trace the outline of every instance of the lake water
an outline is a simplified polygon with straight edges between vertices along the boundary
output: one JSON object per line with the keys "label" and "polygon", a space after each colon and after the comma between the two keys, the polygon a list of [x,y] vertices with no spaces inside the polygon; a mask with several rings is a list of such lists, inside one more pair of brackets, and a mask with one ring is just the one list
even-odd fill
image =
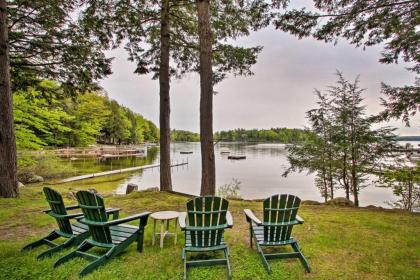
{"label": "lake water", "polygon": [[[296,195],[305,200],[311,200],[324,201],[314,183],[314,175],[303,173],[292,173],[286,177],[281,176],[288,167],[287,154],[284,144],[255,144],[219,143],[215,145],[216,169],[216,187],[232,183],[233,179],[240,181],[240,194],[243,199],[261,199],[277,193],[287,193]],[[200,194],[201,170],[200,143],[175,143],[171,145],[172,162],[188,161],[188,165],[172,168],[172,174],[173,190],[196,195]],[[138,184],[140,189],[144,189],[159,186],[159,169],[155,168],[141,172],[129,174],[123,181],[119,181],[116,189],[116,193],[123,193],[128,183]],[[391,189],[375,187],[371,185],[360,192],[360,206],[374,205],[388,207],[385,201],[396,201]],[[246,160],[229,160],[227,154],[221,154],[222,150],[228,150],[233,154],[246,154]],[[148,162],[159,163],[159,154],[154,154],[152,159],[149,155]],[[336,196],[344,196],[344,191],[336,189]],[[180,154],[181,151],[192,151],[192,154]]]}

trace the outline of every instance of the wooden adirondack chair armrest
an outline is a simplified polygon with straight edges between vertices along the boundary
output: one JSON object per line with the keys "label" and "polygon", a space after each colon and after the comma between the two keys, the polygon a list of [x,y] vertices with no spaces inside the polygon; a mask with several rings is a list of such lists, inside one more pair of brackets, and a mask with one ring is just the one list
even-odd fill
{"label": "wooden adirondack chair armrest", "polygon": [[138,214],[131,216],[119,219],[109,221],[104,224],[111,226],[114,225],[116,225],[128,222],[135,220],[140,219],[140,224],[141,226],[145,226],[146,225],[148,216],[152,213],[150,212],[143,212],[145,213]]}
{"label": "wooden adirondack chair armrest", "polygon": [[46,210],[48,211],[43,211],[45,212],[49,215],[55,218],[62,219],[69,219],[76,218],[76,219],[80,217],[80,218],[83,217],[83,213],[78,213],[68,214],[64,215],[58,214],[55,213],[50,210]]}
{"label": "wooden adirondack chair armrest", "polygon": [[73,214],[69,214],[65,215],[68,216],[66,217],[70,219],[74,218],[78,219],[79,217],[83,217],[83,213],[75,213]]}
{"label": "wooden adirondack chair armrest", "polygon": [[179,215],[178,219],[179,225],[181,229],[181,230],[185,230],[186,226],[186,221],[187,213],[185,212],[181,212]]}
{"label": "wooden adirondack chair armrest", "polygon": [[109,208],[105,209],[105,210],[107,214],[109,219],[109,215],[112,214],[113,221],[114,220],[115,220],[119,218],[119,213],[121,209],[119,208]]}
{"label": "wooden adirondack chair armrest", "polygon": [[226,221],[228,228],[232,228],[233,226],[233,218],[229,210],[228,212],[227,210],[226,215]]}
{"label": "wooden adirondack chair armrest", "polygon": [[78,209],[81,207],[78,205],[71,205],[66,207],[65,206],[66,210],[71,210]]}
{"label": "wooden adirondack chair armrest", "polygon": [[244,212],[246,216],[247,222],[251,223],[253,222],[258,225],[262,225],[262,222],[256,217],[252,211],[253,210],[248,209],[244,209]]}
{"label": "wooden adirondack chair armrest", "polygon": [[296,215],[296,221],[300,222],[299,223],[299,224],[303,224],[304,222],[304,220],[298,215]]}

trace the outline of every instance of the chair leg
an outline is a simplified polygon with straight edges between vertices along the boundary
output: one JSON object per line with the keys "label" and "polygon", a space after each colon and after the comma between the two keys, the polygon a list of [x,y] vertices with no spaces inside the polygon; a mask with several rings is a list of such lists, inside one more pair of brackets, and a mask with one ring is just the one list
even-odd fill
{"label": "chair leg", "polygon": [[182,249],[182,258],[184,261],[184,271],[183,280],[187,280],[188,269],[187,262],[187,258],[185,249]]}
{"label": "chair leg", "polygon": [[[104,255],[103,256],[92,262],[82,270],[79,274],[82,277],[92,272],[100,266],[105,264],[111,259]],[[113,250],[112,248],[111,250]]]}
{"label": "chair leg", "polygon": [[77,253],[77,251],[74,251],[60,258],[54,263],[53,267],[55,268],[64,263],[78,256]]}
{"label": "chair leg", "polygon": [[228,279],[231,280],[232,278],[232,274],[229,258],[229,250],[226,248],[224,251],[227,267],[228,273]]}
{"label": "chair leg", "polygon": [[78,256],[78,251],[84,252],[88,250],[94,246],[90,244],[85,241],[83,243],[78,246],[76,250],[62,257],[55,262],[53,266],[54,266],[54,268],[68,261],[69,260],[74,258]]}
{"label": "chair leg", "polygon": [[267,273],[271,274],[271,272],[272,272],[267,260],[265,257],[264,253],[260,245],[256,242],[256,246],[259,253],[261,259],[263,263],[265,270],[266,268]]}
{"label": "chair leg", "polygon": [[27,245],[22,248],[22,251],[29,250],[31,250],[35,248],[40,246],[45,245],[51,246],[51,244],[44,240],[52,241],[60,237],[61,236],[54,231],[53,231],[45,237],[41,239],[31,243]]}
{"label": "chair leg", "polygon": [[298,242],[294,242],[296,243],[292,243],[291,245],[294,251],[299,253],[299,259],[304,267],[306,271],[306,272],[310,273],[311,271],[309,264],[307,260],[302,253],[299,246]]}
{"label": "chair leg", "polygon": [[139,230],[137,234],[138,235],[137,238],[137,249],[139,253],[143,252],[143,248],[144,234],[144,230]]}
{"label": "chair leg", "polygon": [[62,250],[65,248],[64,244],[62,244],[55,247],[49,249],[43,252],[37,256],[37,259],[42,259],[47,257],[51,257],[53,254]]}
{"label": "chair leg", "polygon": [[253,248],[253,243],[252,242],[253,236],[252,225],[250,222],[249,226],[250,240],[250,248]]}

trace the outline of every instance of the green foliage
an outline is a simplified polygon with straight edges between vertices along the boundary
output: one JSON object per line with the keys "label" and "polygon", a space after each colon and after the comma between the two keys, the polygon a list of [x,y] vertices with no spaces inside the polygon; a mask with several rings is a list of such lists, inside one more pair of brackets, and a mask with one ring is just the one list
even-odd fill
{"label": "green foliage", "polygon": [[[324,0],[313,0],[316,11],[305,9],[292,9],[282,14],[278,14],[275,23],[276,28],[290,33],[300,38],[310,36],[318,40],[337,43],[340,36],[346,39],[353,45],[367,47],[377,45],[383,46],[382,56],[379,61],[386,64],[397,63],[402,60],[411,64],[408,69],[418,74],[420,73],[420,46],[418,32],[418,27],[420,19],[420,5],[418,1],[372,0],[340,0],[336,1]],[[385,96],[383,103],[386,107],[380,117],[385,119],[402,117],[405,122],[409,125],[409,118],[420,110],[419,104],[420,96],[420,87],[418,78],[414,86],[394,87],[384,84],[382,86],[382,92]]]}
{"label": "green foliage", "polygon": [[36,1],[16,0],[9,0],[7,4],[7,9],[9,28],[9,39],[11,74],[14,89],[21,89],[25,90],[27,86],[32,86],[40,79],[51,79],[61,82],[65,90],[71,90],[72,93],[92,87],[95,81],[110,74],[111,59],[106,58],[103,51],[107,46],[97,39],[89,29],[80,25],[79,18],[80,8],[89,1],[81,0],[76,1],[56,0],[40,0]]}
{"label": "green foliage", "polygon": [[[134,72],[140,74],[152,73],[154,78],[158,77],[160,67],[159,63],[160,51],[161,5],[160,1],[96,0],[90,2],[84,10],[81,19],[88,29],[94,27],[94,31],[97,37],[107,44],[118,46],[123,44],[129,55],[129,60],[137,64]],[[236,39],[250,34],[252,30],[256,30],[269,25],[269,5],[259,1],[210,1],[212,22],[214,81],[218,82],[225,78],[227,73],[235,75],[252,75],[251,66],[256,63],[257,57],[263,47],[240,47],[229,43],[229,39]],[[170,76],[180,79],[186,72],[199,72],[198,23],[196,16],[195,2],[187,2],[180,4],[175,1],[170,1],[170,53],[171,57]]]}
{"label": "green foliage", "polygon": [[229,183],[221,186],[217,188],[217,196],[219,196],[228,199],[239,199],[241,198],[240,193],[240,186],[241,182],[238,179],[232,178],[232,181]]}
{"label": "green foliage", "polygon": [[177,142],[199,142],[200,140],[200,135],[197,133],[192,132],[183,130],[175,130],[175,129],[171,131],[171,140]]}
{"label": "green foliage", "polygon": [[[16,128],[16,141],[18,150],[24,148],[35,149],[43,145],[62,145],[67,144],[63,136],[72,130],[64,123],[71,121],[74,118],[64,111],[63,104],[56,99],[44,97],[43,92],[32,87],[28,87],[26,91],[20,90],[14,93],[13,97],[14,111],[14,117]],[[44,91],[55,90],[58,85],[50,88],[51,84],[45,83],[40,84]]]}
{"label": "green foliage", "polygon": [[319,99],[318,108],[308,111],[307,116],[310,123],[310,131],[315,135],[305,142],[296,144],[289,147],[288,159],[291,166],[284,174],[285,177],[290,172],[307,170],[312,173],[316,171],[317,177],[315,182],[325,200],[334,198],[334,189],[343,188],[346,193],[346,198],[350,200],[350,192],[354,198],[354,203],[357,207],[359,202],[358,196],[361,189],[365,187],[366,175],[371,173],[382,157],[390,153],[394,137],[392,133],[393,129],[386,127],[374,130],[370,127],[377,122],[377,117],[368,117],[365,113],[365,107],[361,104],[364,100],[361,96],[364,90],[359,88],[358,79],[353,82],[346,80],[340,72],[337,72],[338,80],[336,86],[330,86],[326,94],[316,90]]}
{"label": "green foliage", "polygon": [[267,142],[288,143],[292,143],[305,141],[311,136],[309,131],[300,129],[279,128],[263,129],[254,129],[248,130],[239,128],[232,130],[216,132],[214,136],[215,139],[225,141],[244,141]]}
{"label": "green foliage", "polygon": [[74,174],[75,170],[69,162],[62,160],[52,152],[48,151],[38,151],[20,150],[17,155],[18,171],[18,178],[20,182],[26,183],[29,179],[35,175],[41,176],[45,179],[67,176]]}
{"label": "green foliage", "polygon": [[382,186],[389,187],[393,189],[394,194],[400,198],[397,202],[389,202],[390,205],[394,207],[404,209],[410,211],[418,211],[420,208],[420,163],[418,163],[416,167],[411,168],[407,167],[392,168],[385,171],[380,177],[379,184]]}
{"label": "green foliage", "polygon": [[134,144],[146,141],[157,142],[159,132],[155,125],[129,109],[121,106],[115,100],[109,100],[107,96],[100,92],[89,92],[70,98],[63,97],[62,88],[58,83],[47,81],[42,81],[24,90],[18,90],[13,94],[17,149],[38,149],[43,146],[85,146],[99,142],[118,144]]}

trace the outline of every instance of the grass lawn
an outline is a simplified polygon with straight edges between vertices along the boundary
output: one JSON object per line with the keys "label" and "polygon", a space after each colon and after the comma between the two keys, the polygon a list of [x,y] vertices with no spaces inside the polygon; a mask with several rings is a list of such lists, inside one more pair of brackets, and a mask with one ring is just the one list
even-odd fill
{"label": "grass lawn", "polygon": [[[256,251],[249,247],[249,233],[243,212],[243,208],[251,208],[261,217],[262,202],[230,201],[230,207],[234,220],[234,228],[226,231],[226,240],[230,248],[233,279],[420,279],[420,215],[407,213],[399,211],[362,209],[328,206],[302,206],[299,212],[300,216],[305,219],[305,224],[294,227],[294,237],[299,241],[303,251],[309,262],[313,272],[306,274],[298,259],[280,260],[269,260],[273,273],[269,276],[265,271]],[[70,252],[68,250],[42,261],[36,261],[36,255],[43,251],[45,247],[23,253],[19,250],[26,244],[39,238],[55,228],[55,221],[40,211],[48,207],[43,198],[41,187],[34,186],[21,189],[21,199],[0,199],[0,279],[78,279],[78,273],[88,262],[81,259],[72,260],[56,269],[51,268],[53,263],[58,257]],[[83,279],[182,279],[183,265],[181,258],[181,249],[183,245],[183,232],[178,233],[179,244],[174,247],[172,237],[166,240],[164,249],[151,245],[152,224],[150,219],[146,231],[144,253],[137,253],[135,242],[122,254]],[[106,201],[108,207],[122,207],[122,216],[148,211],[169,210],[185,211],[185,204],[188,198],[173,194],[154,192],[142,192],[124,196],[107,196]],[[226,270],[224,266],[202,268],[192,268],[188,279],[226,279]],[[63,186],[57,188],[62,192],[67,204],[75,204],[67,196],[67,188]]]}

